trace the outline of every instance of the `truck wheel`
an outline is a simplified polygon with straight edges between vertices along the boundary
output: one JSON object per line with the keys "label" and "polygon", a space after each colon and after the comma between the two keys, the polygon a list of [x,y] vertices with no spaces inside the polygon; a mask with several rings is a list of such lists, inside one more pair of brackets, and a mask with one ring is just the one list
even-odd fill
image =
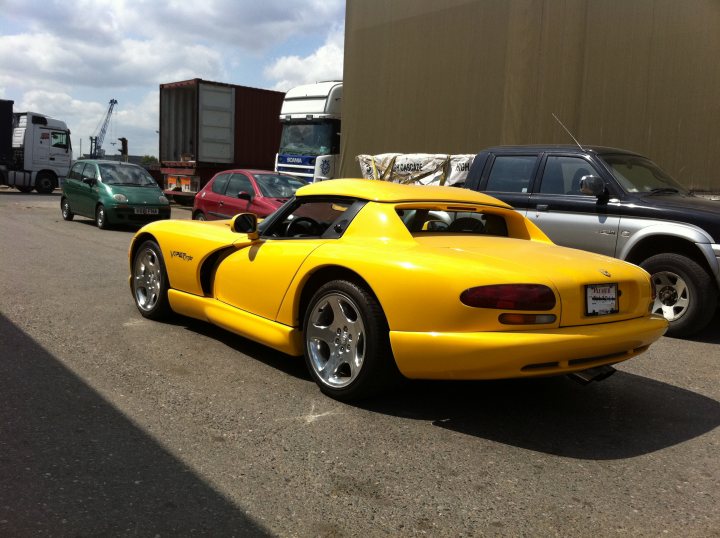
{"label": "truck wheel", "polygon": [[27,186],[15,186],[15,188],[19,191],[23,193],[30,193],[33,189],[33,187]]}
{"label": "truck wheel", "polygon": [[306,364],[314,380],[325,394],[342,401],[350,401],[365,398],[387,388],[400,377],[389,343],[389,331],[383,311],[376,298],[363,287],[349,281],[339,280],[326,283],[314,294],[304,315],[303,332]]}
{"label": "truck wheel", "polygon": [[41,172],[37,174],[35,185],[35,188],[38,193],[44,194],[48,194],[52,193],[55,188],[55,179],[50,173],[46,172]]}
{"label": "truck wheel", "polygon": [[61,210],[62,216],[64,220],[69,221],[73,220],[74,214],[71,209],[69,202],[66,198],[62,198],[61,203]]}
{"label": "truck wheel", "polygon": [[653,313],[660,314],[670,321],[667,336],[680,337],[689,336],[700,331],[712,320],[717,304],[717,295],[715,283],[709,274],[697,263],[688,257],[677,254],[663,253],[650,257],[639,265],[650,273],[656,289],[656,298],[652,308]]}

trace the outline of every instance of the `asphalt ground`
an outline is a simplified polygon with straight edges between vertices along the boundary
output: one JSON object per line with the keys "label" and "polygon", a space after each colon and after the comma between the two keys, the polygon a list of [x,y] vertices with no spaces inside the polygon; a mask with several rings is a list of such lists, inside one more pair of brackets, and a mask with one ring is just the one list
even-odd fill
{"label": "asphalt ground", "polygon": [[[720,316],[701,334],[690,340],[663,338],[645,354],[617,366],[619,371],[604,382],[581,386],[565,378],[484,382],[413,382],[389,396],[358,405],[341,404],[320,394],[300,361],[201,323],[179,318],[170,323],[150,322],[137,313],[128,286],[127,250],[133,230],[100,231],[87,218],[65,223],[60,217],[59,196],[0,192],[0,536],[649,536],[720,537]],[[173,218],[190,218],[186,208],[173,208]]]}

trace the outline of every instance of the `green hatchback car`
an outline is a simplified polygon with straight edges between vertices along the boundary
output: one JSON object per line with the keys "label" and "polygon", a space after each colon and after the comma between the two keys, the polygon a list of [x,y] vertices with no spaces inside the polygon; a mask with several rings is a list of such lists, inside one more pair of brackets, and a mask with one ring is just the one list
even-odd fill
{"label": "green hatchback car", "polygon": [[69,221],[76,215],[93,218],[99,228],[104,229],[114,224],[139,225],[170,217],[170,207],[169,202],[156,182],[144,168],[136,165],[117,161],[99,160],[78,160],[73,165],[62,186],[61,208],[63,219]]}

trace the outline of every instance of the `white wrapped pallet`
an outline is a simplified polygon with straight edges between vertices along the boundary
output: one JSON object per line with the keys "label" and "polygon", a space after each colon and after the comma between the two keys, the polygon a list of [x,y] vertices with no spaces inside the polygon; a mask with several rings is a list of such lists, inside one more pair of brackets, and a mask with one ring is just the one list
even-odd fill
{"label": "white wrapped pallet", "polygon": [[386,153],[375,155],[358,155],[357,159],[361,169],[362,177],[366,179],[376,179],[401,183],[416,183],[424,185],[454,185],[464,183],[475,155],[419,154]]}

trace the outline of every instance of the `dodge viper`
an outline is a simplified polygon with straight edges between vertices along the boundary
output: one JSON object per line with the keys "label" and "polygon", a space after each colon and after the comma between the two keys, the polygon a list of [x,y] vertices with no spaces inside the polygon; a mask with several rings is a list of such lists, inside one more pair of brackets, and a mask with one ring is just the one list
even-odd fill
{"label": "dodge viper", "polygon": [[241,213],[228,220],[208,222],[169,220],[150,223],[136,233],[129,248],[130,288],[140,314],[158,320],[175,313],[211,323],[289,355],[304,355],[310,374],[325,394],[341,400],[360,399],[389,388],[396,379],[490,379],[573,374],[588,380],[604,378],[614,370],[609,366],[642,353],[667,330],[667,320],[651,313],[654,291],[648,273],[636,266],[613,258],[554,245],[533,223],[496,198],[464,189],[348,179],[316,183],[300,188],[290,200],[260,223],[252,213]]}

